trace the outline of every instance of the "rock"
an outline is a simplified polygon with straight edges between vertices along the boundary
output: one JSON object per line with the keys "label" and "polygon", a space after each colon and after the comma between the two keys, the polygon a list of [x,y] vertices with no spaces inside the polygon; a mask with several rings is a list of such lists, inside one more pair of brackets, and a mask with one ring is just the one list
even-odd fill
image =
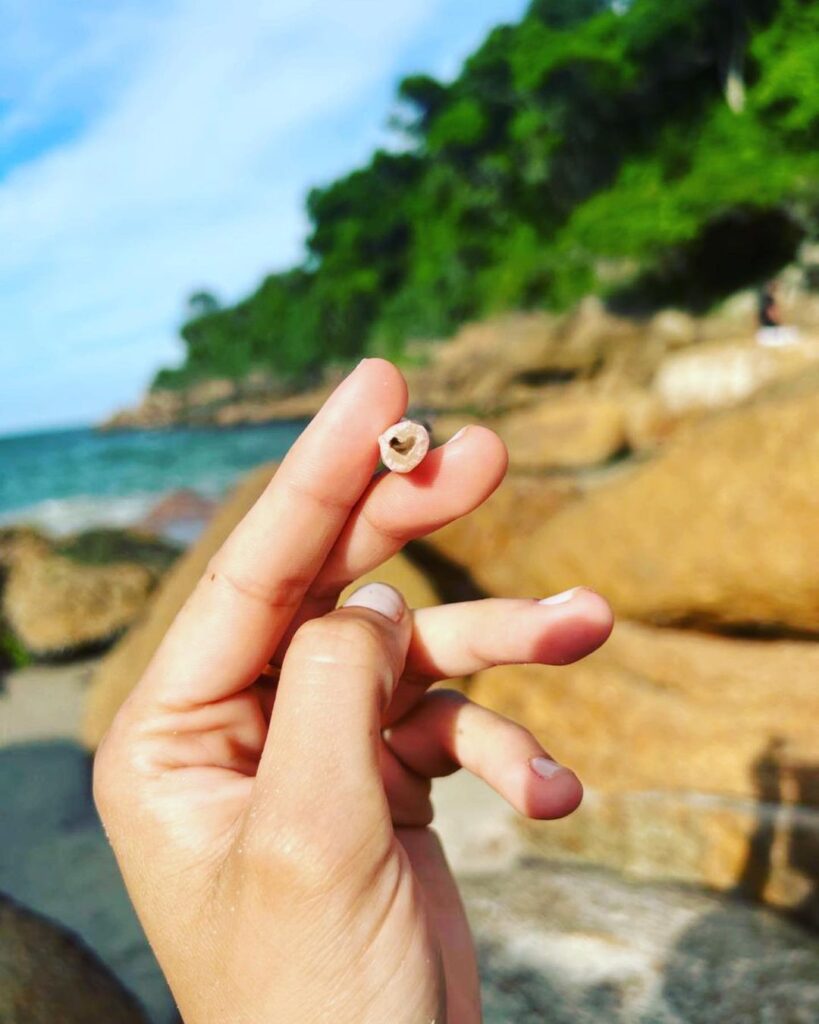
{"label": "rock", "polygon": [[39,554],[18,560],[9,573],[2,597],[3,615],[16,636],[28,651],[38,657],[52,657],[78,653],[108,643],[128,626],[143,608],[155,578],[150,570],[140,565],[124,563],[96,566],[79,564],[70,558],[53,554]]}
{"label": "rock", "polygon": [[193,385],[187,389],[185,396],[188,406],[201,407],[216,404],[220,404],[233,399],[237,396],[238,390],[237,381],[225,378],[213,378]]}
{"label": "rock", "polygon": [[126,563],[142,566],[157,578],[166,572],[180,554],[180,548],[174,544],[137,529],[120,529],[100,527],[73,534],[53,542],[52,550],[54,554],[65,557],[76,563],[87,565],[107,566],[115,564]]}
{"label": "rock", "polygon": [[0,528],[0,577],[4,577],[19,560],[31,557],[45,555],[51,551],[51,543],[38,531],[29,527],[14,527]]}
{"label": "rock", "polygon": [[[197,543],[184,554],[160,585],[146,613],[102,662],[91,683],[82,734],[84,742],[92,749],[96,747],[121,704],[143,673],[165,633],[213,555],[263,491],[276,468],[273,463],[255,469],[246,477],[218,509]],[[399,587],[413,606],[436,603],[435,594],[420,572],[401,557],[396,557],[380,569],[374,577]]]}
{"label": "rock", "polygon": [[665,349],[669,351],[684,348],[693,344],[699,339],[699,328],[697,320],[691,315],[678,310],[670,309],[661,311],[653,316],[649,322],[647,330],[650,337],[659,339]]}
{"label": "rock", "polygon": [[573,391],[568,393],[558,393],[543,402],[490,423],[507,445],[512,469],[524,471],[589,466],[609,461],[626,447],[625,412],[623,402],[612,396]]}
{"label": "rock", "polygon": [[[0,805],[3,809],[3,839],[0,845],[0,890],[32,911],[47,918],[77,938],[70,944],[92,951],[95,959],[84,973],[73,970],[78,961],[68,944],[64,944],[66,976],[59,976],[60,960],[43,966],[39,990],[42,997],[76,984],[77,1007],[81,1007],[83,977],[92,982],[107,969],[141,1002],[153,1024],[178,1024],[177,1009],[136,917],[91,798],[91,758],[74,743],[61,742],[16,744],[0,750]],[[42,1020],[50,1022],[72,1020],[87,1022],[143,1019],[113,1016],[117,1003],[111,1002],[111,1014],[88,1012],[85,1017],[69,1018],[70,997],[66,994],[65,1014],[56,1012]],[[45,933],[38,939],[49,954],[58,952]],[[0,963],[7,953],[6,941],[0,941]],[[0,1009],[0,1021],[9,1020]],[[33,1018],[22,1016],[26,1024]]]}
{"label": "rock", "polygon": [[505,553],[518,566],[520,586],[529,593],[551,593],[581,583],[602,591],[621,615],[653,622],[819,632],[819,588],[815,568],[819,563],[819,492],[814,484],[819,472],[819,405],[814,387],[801,392],[787,393],[714,417],[676,435],[655,459],[601,485],[557,513]]}
{"label": "rock", "polygon": [[464,326],[452,340],[438,345],[433,351],[428,365],[409,374],[411,389],[414,399],[421,407],[444,410],[474,408],[485,412],[504,406],[505,391],[515,379],[533,373],[541,380],[548,380],[551,374],[572,376],[576,371],[576,359],[561,360],[555,351],[555,318],[543,313],[510,315],[485,322]]}
{"label": "rock", "polygon": [[100,430],[111,430],[140,428],[155,429],[169,427],[184,421],[185,397],[181,391],[166,389],[155,389],[146,393],[140,404],[136,408],[122,410],[114,414],[100,426]]}
{"label": "rock", "polygon": [[249,398],[223,405],[214,413],[212,420],[217,426],[227,427],[257,424],[279,420],[297,420],[310,418],[317,413],[333,389],[335,381],[297,394],[279,397],[257,398]]}
{"label": "rock", "polygon": [[[461,772],[434,782],[435,827],[441,837],[458,882],[479,952],[486,1023],[491,1024],[526,1021],[560,1024],[679,1024],[683,1021],[717,1024],[739,1021],[813,1021],[819,995],[819,939],[767,909],[687,885],[633,878],[578,862],[583,853],[555,840],[552,833],[580,824],[571,835],[591,837],[600,826],[608,843],[617,845],[615,815],[609,820],[597,812],[601,802],[610,807],[615,794],[589,793],[581,809],[565,821],[540,823],[533,834],[506,802],[474,776]],[[629,842],[643,838],[655,852],[666,821],[661,812],[676,794],[653,794],[653,805],[659,812],[656,829],[644,828],[642,837],[631,834],[629,817],[621,823]],[[665,841],[674,862],[675,842],[697,849],[684,834],[671,832]],[[635,864],[644,864],[642,849],[634,845]]]}
{"label": "rock", "polygon": [[[527,581],[522,581],[518,563],[509,554],[510,550],[517,549],[522,539],[530,536],[548,519],[580,493],[578,483],[573,479],[555,475],[545,478],[514,473],[508,475],[494,494],[482,505],[468,516],[450,524],[426,538],[423,543],[452,565],[468,573],[477,589],[500,596],[521,596],[526,594]],[[543,596],[537,589],[530,592],[532,596]]]}
{"label": "rock", "polygon": [[730,407],[750,397],[772,382],[794,376],[819,364],[819,339],[805,337],[784,348],[764,348],[752,341],[702,345],[693,350],[671,355],[660,365],[651,389],[667,413],[676,416],[695,410],[712,410]]}
{"label": "rock", "polygon": [[735,294],[722,303],[714,312],[700,320],[700,336],[703,341],[712,340],[723,340],[731,338],[751,338],[755,333],[758,323],[758,297],[756,291],[748,289]]}
{"label": "rock", "polygon": [[73,936],[41,917],[16,905],[0,894],[0,1019],[6,1024],[51,1024],[58,1020],[63,1024],[86,1024],[90,1021],[104,1021],[108,1024],[146,1024],[146,1019],[135,1000],[89,950],[83,948]]}
{"label": "rock", "polygon": [[819,1018],[819,942],[816,937],[773,913],[736,901],[678,887],[631,883],[614,874],[531,860],[513,869],[459,880],[479,952],[486,1024],[521,1022],[560,1024],[764,1024],[775,1021],[807,1024]]}
{"label": "rock", "polygon": [[140,530],[175,540],[195,539],[213,514],[216,507],[215,502],[190,489],[181,489],[165,495],[156,505],[155,504],[137,526]]}
{"label": "rock", "polygon": [[669,878],[723,888],[742,885],[747,892],[788,908],[807,907],[819,888],[819,742],[815,726],[819,710],[819,644],[803,640],[761,640],[711,636],[620,621],[606,646],[583,662],[558,668],[527,666],[501,668],[476,675],[467,686],[471,698],[531,727],[557,759],[575,769],[590,791],[583,810],[563,822],[532,827],[545,854],[608,864],[644,877]]}

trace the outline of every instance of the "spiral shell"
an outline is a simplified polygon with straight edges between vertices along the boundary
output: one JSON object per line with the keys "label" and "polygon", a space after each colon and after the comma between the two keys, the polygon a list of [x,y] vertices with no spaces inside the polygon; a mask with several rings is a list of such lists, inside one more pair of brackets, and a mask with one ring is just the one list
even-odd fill
{"label": "spiral shell", "polygon": [[402,420],[389,428],[381,434],[378,440],[382,462],[390,470],[400,473],[408,473],[417,467],[427,454],[430,443],[429,431],[422,424],[409,420]]}

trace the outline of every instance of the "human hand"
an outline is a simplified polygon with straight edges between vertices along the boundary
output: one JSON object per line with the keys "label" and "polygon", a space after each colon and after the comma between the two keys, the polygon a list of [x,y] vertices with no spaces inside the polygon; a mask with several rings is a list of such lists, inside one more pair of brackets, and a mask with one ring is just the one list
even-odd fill
{"label": "human hand", "polygon": [[[431,830],[430,779],[464,767],[480,776],[522,813],[535,818],[559,817],[575,809],[583,792],[575,775],[551,762],[536,739],[521,727],[446,691],[426,692],[433,682],[506,662],[564,663],[588,653],[607,637],[612,621],[604,600],[582,589],[560,602],[489,600],[410,612],[397,592],[380,584],[364,587],[341,609],[333,611],[341,589],[416,538],[472,510],[494,490],[506,469],[505,449],[492,432],[476,426],[431,454],[412,475],[372,477],[377,461],[377,436],[405,412],[406,387],[397,369],[380,360],[367,360],[338,388],[287,456],[267,490],[214,558],[97,752],[94,794],[134,903],[187,1024],[319,1024],[444,1024],[476,1024],[480,1019],[477,968],[466,919],[438,841]],[[278,668],[278,679],[263,673],[270,662]]]}

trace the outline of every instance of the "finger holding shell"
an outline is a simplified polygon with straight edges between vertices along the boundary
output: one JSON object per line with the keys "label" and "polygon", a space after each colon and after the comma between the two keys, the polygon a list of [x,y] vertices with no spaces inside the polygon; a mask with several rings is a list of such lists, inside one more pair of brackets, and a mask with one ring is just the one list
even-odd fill
{"label": "finger holding shell", "polygon": [[409,473],[418,466],[427,454],[430,444],[429,432],[422,424],[409,420],[402,420],[384,431],[378,439],[381,459],[387,469],[400,473]]}

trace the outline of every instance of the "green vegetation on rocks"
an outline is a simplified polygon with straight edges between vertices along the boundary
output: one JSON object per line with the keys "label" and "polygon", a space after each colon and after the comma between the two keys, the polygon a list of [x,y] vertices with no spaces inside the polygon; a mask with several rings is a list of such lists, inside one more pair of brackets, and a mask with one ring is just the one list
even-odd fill
{"label": "green vegetation on rocks", "polygon": [[372,352],[402,358],[408,339],[444,336],[466,320],[513,308],[565,308],[593,290],[638,310],[669,302],[702,309],[736,289],[755,283],[790,260],[802,240],[816,236],[819,216],[819,92],[814,85],[819,59],[819,4],[804,0],[535,0],[519,23],[496,27],[449,84],[418,74],[399,83],[394,152],[377,151],[367,165],[309,195],[307,206],[312,228],[303,265],[266,278],[254,294],[225,309],[206,291],[193,296],[182,336],[187,352],[181,368],[160,370],[154,386],[176,387],[213,376],[238,378],[261,368],[284,380],[306,383],[321,369]]}

